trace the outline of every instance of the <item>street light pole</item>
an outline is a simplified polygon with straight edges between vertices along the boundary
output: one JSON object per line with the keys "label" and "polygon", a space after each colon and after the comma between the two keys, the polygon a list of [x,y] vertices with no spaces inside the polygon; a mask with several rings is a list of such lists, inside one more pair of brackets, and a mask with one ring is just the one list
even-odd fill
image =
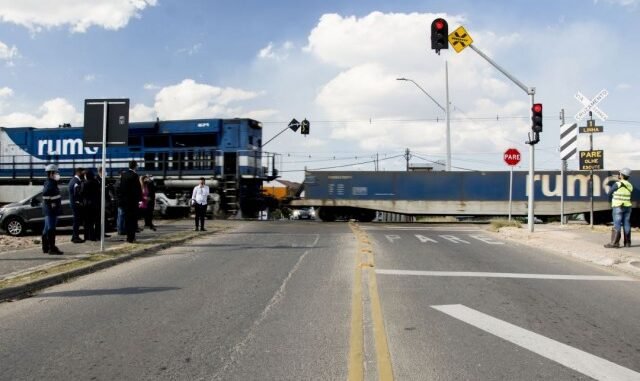
{"label": "street light pole", "polygon": [[408,78],[397,78],[398,81],[407,81],[413,83],[417,87],[439,107],[445,113],[446,117],[446,154],[447,158],[446,163],[446,170],[449,171],[451,170],[451,154],[450,131],[449,93],[448,88],[448,67],[445,62],[446,86],[446,98],[447,103],[446,108],[444,107],[438,102],[423,88],[417,83],[413,80]]}

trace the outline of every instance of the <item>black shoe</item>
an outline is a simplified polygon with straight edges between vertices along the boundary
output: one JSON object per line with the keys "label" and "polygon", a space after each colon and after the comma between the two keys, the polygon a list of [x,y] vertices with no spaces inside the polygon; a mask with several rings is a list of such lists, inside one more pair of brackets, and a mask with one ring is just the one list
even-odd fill
{"label": "black shoe", "polygon": [[200,231],[206,231],[206,229],[205,228],[201,228]]}
{"label": "black shoe", "polygon": [[199,231],[200,230],[197,226],[194,230],[195,231]]}
{"label": "black shoe", "polygon": [[106,234],[105,233],[104,238],[109,238],[112,236],[107,234]]}
{"label": "black shoe", "polygon": [[153,226],[149,228],[153,231],[156,231],[157,230],[155,226]]}
{"label": "black shoe", "polygon": [[76,243],[84,243],[85,241],[85,240],[78,238],[72,238],[71,242]]}
{"label": "black shoe", "polygon": [[134,240],[128,240],[127,238],[127,242],[130,243],[136,243],[136,242],[135,238]]}
{"label": "black shoe", "polygon": [[63,255],[63,252],[58,249],[58,248],[54,246],[54,247],[49,250],[48,254],[51,255]]}

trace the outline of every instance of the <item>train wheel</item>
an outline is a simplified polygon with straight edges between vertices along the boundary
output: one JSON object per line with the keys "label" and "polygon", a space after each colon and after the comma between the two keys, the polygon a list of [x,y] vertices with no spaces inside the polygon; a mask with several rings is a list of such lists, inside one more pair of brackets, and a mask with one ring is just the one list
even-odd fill
{"label": "train wheel", "polygon": [[326,207],[322,207],[317,209],[317,216],[324,222],[332,222],[336,220],[336,216],[334,212],[331,208]]}

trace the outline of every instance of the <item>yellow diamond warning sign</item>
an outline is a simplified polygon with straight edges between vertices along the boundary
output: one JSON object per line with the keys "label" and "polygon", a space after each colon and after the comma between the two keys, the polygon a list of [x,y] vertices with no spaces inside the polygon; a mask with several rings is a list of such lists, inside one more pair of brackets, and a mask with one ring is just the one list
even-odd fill
{"label": "yellow diamond warning sign", "polygon": [[452,33],[448,35],[448,40],[457,53],[461,52],[465,48],[473,43],[473,39],[471,37],[467,32],[463,26],[460,26]]}

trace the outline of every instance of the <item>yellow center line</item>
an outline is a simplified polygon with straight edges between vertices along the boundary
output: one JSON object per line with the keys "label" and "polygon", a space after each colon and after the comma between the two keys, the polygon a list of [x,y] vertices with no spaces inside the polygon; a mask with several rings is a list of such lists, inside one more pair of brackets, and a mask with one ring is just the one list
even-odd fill
{"label": "yellow center line", "polygon": [[364,380],[364,339],[363,316],[362,293],[362,285],[361,254],[357,252],[355,257],[354,282],[352,296],[351,330],[350,339],[350,347],[348,369],[348,381],[360,381]]}
{"label": "yellow center line", "polygon": [[[362,268],[366,268],[368,272],[369,296],[371,303],[371,309],[378,375],[380,381],[394,381],[393,372],[380,299],[375,272],[375,263],[373,253],[367,233],[361,230],[357,224],[350,224],[352,231],[361,238],[359,250],[356,256],[356,268],[352,303],[351,340],[349,371],[349,380],[363,380],[364,372],[362,363],[364,350],[362,314],[364,300],[362,300]],[[367,256],[365,261],[359,260],[362,255]]]}

